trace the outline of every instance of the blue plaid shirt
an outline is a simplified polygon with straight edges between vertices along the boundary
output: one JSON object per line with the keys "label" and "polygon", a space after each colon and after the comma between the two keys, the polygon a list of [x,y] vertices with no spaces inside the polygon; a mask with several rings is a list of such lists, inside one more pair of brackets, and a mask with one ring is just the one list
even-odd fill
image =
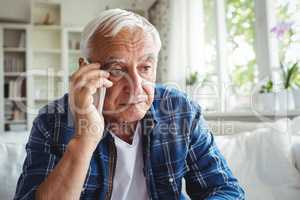
{"label": "blue plaid shirt", "polygon": [[[205,122],[199,106],[191,101],[182,93],[174,89],[168,89],[162,86],[156,86],[154,102],[145,116],[141,121],[142,131],[144,168],[149,198],[156,200],[186,199],[182,193],[182,179],[185,178],[187,195],[192,199],[222,200],[227,199],[244,199],[244,192],[230,170],[224,158],[216,146],[214,139]],[[34,195],[37,188],[55,167],[66,149],[68,143],[74,134],[74,126],[68,105],[68,93],[61,98],[45,106],[34,121],[29,140],[26,146],[27,156],[24,162],[23,171],[18,182],[14,200],[24,199],[34,199]],[[116,149],[113,138],[106,128],[103,137],[93,155],[81,195],[81,199],[110,199],[113,185],[113,178],[116,161]]]}

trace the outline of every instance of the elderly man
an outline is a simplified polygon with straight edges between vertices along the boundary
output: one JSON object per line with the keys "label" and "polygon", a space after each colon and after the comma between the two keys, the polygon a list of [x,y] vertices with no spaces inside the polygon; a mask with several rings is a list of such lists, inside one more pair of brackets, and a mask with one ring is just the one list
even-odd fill
{"label": "elderly man", "polygon": [[[178,91],[155,85],[157,61],[161,43],[158,32],[146,19],[133,13],[118,9],[105,11],[87,25],[82,34],[81,49],[87,60],[80,59],[79,68],[71,77],[69,94],[43,108],[34,122],[26,149],[27,154],[22,173],[18,182],[15,199],[61,199],[65,200],[86,199],[140,200],[151,199],[185,199],[182,190],[182,178],[186,183],[186,190],[191,199],[244,199],[244,193],[216,146],[212,135],[205,124],[200,107],[192,102],[184,95]],[[103,88],[107,88],[102,112],[101,100],[100,96],[105,94]]]}

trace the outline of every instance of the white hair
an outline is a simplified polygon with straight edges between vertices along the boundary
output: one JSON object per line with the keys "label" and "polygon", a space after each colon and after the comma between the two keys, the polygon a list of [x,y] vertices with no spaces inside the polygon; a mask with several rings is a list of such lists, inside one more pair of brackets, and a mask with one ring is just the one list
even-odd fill
{"label": "white hair", "polygon": [[143,17],[132,12],[120,9],[110,9],[102,12],[99,16],[95,18],[86,25],[83,31],[81,36],[80,47],[81,53],[84,57],[88,58],[89,54],[89,42],[92,37],[95,33],[99,31],[105,37],[114,37],[121,29],[126,27],[129,28],[139,27],[143,29],[145,33],[150,33],[159,50],[161,46],[161,42],[159,34],[157,30],[148,20]]}

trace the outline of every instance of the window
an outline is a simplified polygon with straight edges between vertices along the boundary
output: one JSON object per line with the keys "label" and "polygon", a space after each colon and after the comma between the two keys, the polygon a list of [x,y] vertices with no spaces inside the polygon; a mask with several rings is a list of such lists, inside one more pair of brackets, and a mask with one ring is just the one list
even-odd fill
{"label": "window", "polygon": [[[251,96],[256,88],[259,92],[258,88],[261,81],[267,77],[271,77],[280,71],[279,66],[279,61],[289,65],[299,61],[300,43],[300,0],[202,0],[203,6],[205,28],[204,32],[205,36],[205,69],[202,69],[208,77],[217,77],[216,81],[219,85],[220,100],[218,100],[218,104],[226,103],[223,105],[215,106],[214,110],[219,112],[251,110]],[[297,83],[300,88],[300,74],[296,79]],[[277,55],[277,49],[272,48],[278,46],[278,57]],[[226,27],[223,27],[224,22]],[[277,39],[273,39],[277,36]]]}
{"label": "window", "polygon": [[[249,108],[250,105],[249,96],[256,81],[257,69],[256,57],[254,45],[255,37],[254,20],[255,22],[254,0],[203,0],[204,26],[204,37],[205,67],[198,72],[202,75],[203,84],[214,86],[219,84],[218,89],[223,91],[215,92],[219,95],[213,100],[211,97],[208,101],[203,102],[203,96],[201,104],[207,111],[225,111],[243,108]],[[208,91],[214,91],[212,87]],[[225,49],[225,52],[221,50],[219,49]],[[221,55],[223,53],[226,55]],[[223,27],[224,22],[225,26]]]}
{"label": "window", "polygon": [[196,94],[200,96],[199,98],[201,102],[202,107],[207,111],[212,111],[218,108],[219,93],[218,92],[218,74],[216,66],[217,59],[216,54],[216,26],[214,18],[215,14],[215,2],[210,0],[211,1],[203,1],[203,10],[204,14],[203,16],[204,24],[203,28],[204,32],[204,66],[206,67],[198,71],[200,82],[197,86],[197,90]]}
{"label": "window", "polygon": [[204,18],[204,39],[205,43],[204,44],[205,54],[204,59],[205,57],[205,67],[204,72],[206,76],[215,75],[217,74],[216,69],[216,27],[214,18],[215,14],[215,5],[214,1],[207,1],[207,0],[203,2]]}
{"label": "window", "polygon": [[228,65],[229,77],[230,81],[233,86],[234,94],[239,95],[250,94],[252,88],[255,81],[255,71],[257,70],[256,57],[254,47],[255,34],[254,25],[255,18],[254,9],[254,0],[226,0],[226,6],[225,4],[226,14],[226,18],[228,41],[227,40],[228,58]]}

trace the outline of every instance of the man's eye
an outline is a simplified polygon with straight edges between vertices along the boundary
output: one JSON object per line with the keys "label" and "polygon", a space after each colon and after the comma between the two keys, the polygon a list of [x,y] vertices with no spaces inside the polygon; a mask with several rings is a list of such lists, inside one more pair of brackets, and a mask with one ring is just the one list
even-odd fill
{"label": "man's eye", "polygon": [[125,73],[122,69],[111,69],[110,72],[111,75],[116,77],[120,77],[126,74]]}
{"label": "man's eye", "polygon": [[142,72],[146,72],[150,71],[151,67],[152,66],[143,66],[142,68]]}

